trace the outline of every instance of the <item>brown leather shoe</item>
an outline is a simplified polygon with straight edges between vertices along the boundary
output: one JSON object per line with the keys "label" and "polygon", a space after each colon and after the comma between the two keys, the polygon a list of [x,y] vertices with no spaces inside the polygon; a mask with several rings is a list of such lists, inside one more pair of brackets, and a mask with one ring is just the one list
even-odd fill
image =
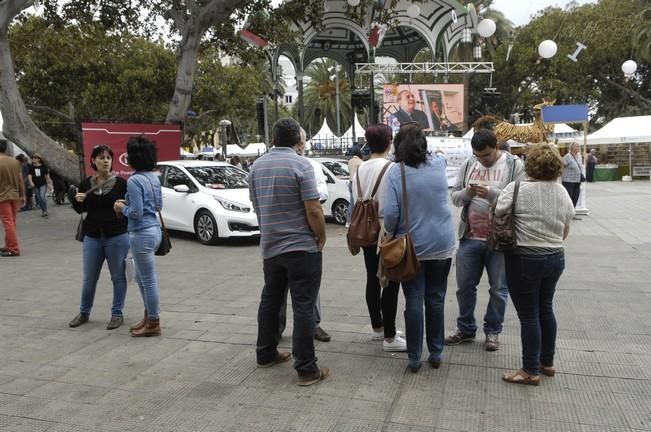
{"label": "brown leather shoe", "polygon": [[123,323],[123,317],[120,315],[112,315],[110,320],[108,324],[107,325],[107,330],[113,330],[119,328]]}
{"label": "brown leather shoe", "polygon": [[289,361],[292,357],[290,352],[278,352],[275,360],[271,361],[272,362],[262,364],[258,363],[257,362],[257,367],[260,368],[266,368],[271,367],[275,365]]}
{"label": "brown leather shoe", "polygon": [[143,319],[142,319],[130,327],[130,331],[138,330],[144,327],[146,323],[147,319],[147,310],[146,312],[145,310]]}
{"label": "brown leather shoe", "polygon": [[68,323],[70,328],[75,328],[89,321],[89,316],[85,314],[81,313],[80,313]]}
{"label": "brown leather shoe", "polygon": [[144,337],[159,336],[161,335],[160,320],[158,319],[151,319],[147,318],[145,326],[137,330],[131,331],[131,337]]}
{"label": "brown leather shoe", "polygon": [[326,367],[320,369],[314,373],[305,375],[299,375],[297,384],[300,386],[309,386],[315,384],[324,380],[330,375],[330,369]]}

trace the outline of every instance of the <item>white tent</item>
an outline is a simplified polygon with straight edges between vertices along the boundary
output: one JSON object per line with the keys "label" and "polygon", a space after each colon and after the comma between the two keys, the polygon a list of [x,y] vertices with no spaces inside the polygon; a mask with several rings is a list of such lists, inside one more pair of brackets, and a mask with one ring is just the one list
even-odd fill
{"label": "white tent", "polygon": [[617,118],[608,123],[599,130],[587,136],[588,145],[614,144],[627,143],[640,143],[651,142],[651,115],[649,116],[623,117]]}
{"label": "white tent", "polygon": [[316,151],[321,151],[327,148],[337,148],[341,147],[341,138],[337,137],[331,130],[328,126],[326,118],[324,118],[323,124],[321,128],[315,135],[310,138],[310,148]]}
{"label": "white tent", "polygon": [[[355,138],[357,139],[364,136],[365,130],[359,121],[357,113],[356,112],[354,116]],[[353,126],[351,125],[341,138],[345,144],[349,147],[354,144],[353,139]]]}
{"label": "white tent", "polygon": [[263,143],[250,143],[245,147],[243,148],[236,144],[229,144],[227,147],[227,153],[229,157],[237,155],[241,157],[257,157],[263,155],[267,150],[267,146]]}

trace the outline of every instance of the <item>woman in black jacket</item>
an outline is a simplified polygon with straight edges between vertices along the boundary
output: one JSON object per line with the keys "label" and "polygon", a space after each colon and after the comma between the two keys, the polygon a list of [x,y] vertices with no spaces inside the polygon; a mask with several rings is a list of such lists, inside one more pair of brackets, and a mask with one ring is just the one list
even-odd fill
{"label": "woman in black jacket", "polygon": [[113,301],[110,320],[107,326],[108,330],[117,329],[123,322],[122,312],[127,289],[127,281],[125,271],[125,262],[129,249],[129,238],[127,232],[127,220],[121,215],[116,214],[113,209],[114,201],[125,199],[126,189],[126,180],[112,175],[113,150],[105,145],[95,146],[91,154],[91,164],[96,173],[82,181],[76,194],[70,194],[69,199],[77,213],[88,212],[82,226],[83,240],[83,279],[80,312],[69,324],[70,327],[77,327],[87,322],[92,308],[97,284],[103,263],[107,261],[113,285]]}

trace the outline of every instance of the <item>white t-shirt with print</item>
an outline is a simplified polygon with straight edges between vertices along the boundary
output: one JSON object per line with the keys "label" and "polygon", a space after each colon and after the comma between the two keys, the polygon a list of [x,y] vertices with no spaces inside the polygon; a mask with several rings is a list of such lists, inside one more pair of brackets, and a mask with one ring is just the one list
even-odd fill
{"label": "white t-shirt with print", "polygon": [[[509,166],[506,161],[508,156],[503,151],[501,155],[490,167],[483,166],[480,162],[476,162],[472,171],[469,177],[469,183],[477,182],[486,185],[490,188],[494,188],[503,189],[510,181],[511,171]],[[490,233],[490,207],[492,203],[489,200],[475,196],[472,200],[468,208],[469,231],[465,238],[477,240],[487,240]]]}

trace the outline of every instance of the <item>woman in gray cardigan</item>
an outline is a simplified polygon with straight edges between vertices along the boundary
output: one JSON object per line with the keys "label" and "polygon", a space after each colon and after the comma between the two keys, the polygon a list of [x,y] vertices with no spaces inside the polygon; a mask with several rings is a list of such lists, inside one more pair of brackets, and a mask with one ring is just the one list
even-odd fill
{"label": "woman in gray cardigan", "polygon": [[580,151],[580,147],[578,143],[574,142],[570,146],[568,153],[563,158],[564,168],[562,174],[562,183],[571,198],[574,207],[576,207],[580,194],[580,190],[581,182],[586,180],[583,176],[584,169]]}
{"label": "woman in gray cardigan", "polygon": [[[557,325],[553,309],[553,301],[556,285],[565,268],[563,242],[569,233],[570,222],[574,215],[574,208],[568,194],[557,181],[563,168],[563,161],[555,148],[547,144],[540,144],[529,149],[525,169],[528,179],[521,182],[512,213],[517,246],[515,250],[505,254],[505,268],[510,296],[515,307],[521,324],[522,368],[502,375],[506,382],[534,385],[539,385],[539,373],[549,376],[556,374],[553,365]],[[499,196],[495,211],[496,216],[502,216],[510,211],[513,201],[515,183],[509,183]]]}

